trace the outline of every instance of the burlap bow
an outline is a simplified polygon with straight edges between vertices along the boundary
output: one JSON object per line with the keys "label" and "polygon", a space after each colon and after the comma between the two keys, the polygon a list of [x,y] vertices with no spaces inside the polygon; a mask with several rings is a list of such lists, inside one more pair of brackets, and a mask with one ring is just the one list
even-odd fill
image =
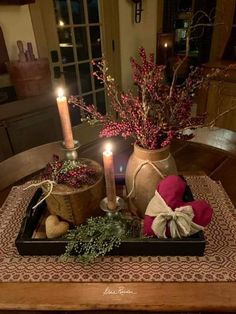
{"label": "burlap bow", "polygon": [[169,225],[170,233],[172,238],[180,238],[188,236],[197,232],[204,229],[203,227],[193,222],[194,214],[192,206],[188,205],[179,207],[173,211],[165,202],[161,195],[156,191],[154,196],[149,203],[145,214],[149,216],[154,216],[155,218],[153,222],[151,227],[156,236],[160,238],[167,238],[166,233],[166,227],[168,223],[168,227]]}

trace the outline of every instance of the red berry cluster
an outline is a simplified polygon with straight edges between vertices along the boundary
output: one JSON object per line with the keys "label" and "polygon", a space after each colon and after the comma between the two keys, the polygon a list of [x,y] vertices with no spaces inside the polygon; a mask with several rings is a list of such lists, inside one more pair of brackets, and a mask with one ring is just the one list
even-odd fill
{"label": "red berry cluster", "polygon": [[129,137],[133,137],[138,145],[147,149],[157,149],[169,145],[173,138],[177,138],[188,139],[191,135],[186,135],[184,131],[187,129],[194,129],[204,124],[206,115],[204,114],[192,117],[192,108],[194,101],[194,95],[197,89],[206,87],[211,77],[217,74],[217,72],[204,75],[202,68],[191,68],[188,77],[181,85],[176,85],[174,78],[170,85],[165,78],[165,66],[155,64],[153,53],[148,57],[143,46],[138,50],[141,63],[131,57],[131,64],[133,72],[133,79],[136,89],[134,93],[130,91],[124,92],[120,92],[115,80],[108,74],[109,70],[104,59],[96,64],[98,70],[93,73],[99,82],[104,85],[114,113],[100,114],[94,105],[87,105],[76,96],[72,96],[68,102],[78,106],[83,110],[88,113],[86,120],[92,124],[100,122],[103,126],[100,136],[102,137],[121,136],[125,138]]}
{"label": "red berry cluster", "polygon": [[53,161],[47,164],[42,174],[42,179],[46,180],[50,180],[54,181],[59,184],[65,184],[71,187],[76,188],[82,187],[84,185],[92,185],[96,183],[98,177],[98,173],[96,169],[78,161],[73,162],[69,161],[63,161],[59,160],[59,157],[54,155],[53,157]]}

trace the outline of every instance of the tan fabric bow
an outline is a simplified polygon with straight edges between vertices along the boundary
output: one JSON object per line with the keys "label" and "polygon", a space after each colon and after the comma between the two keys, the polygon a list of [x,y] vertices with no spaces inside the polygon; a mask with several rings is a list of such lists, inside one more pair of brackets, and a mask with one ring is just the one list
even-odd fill
{"label": "tan fabric bow", "polygon": [[159,193],[156,191],[154,196],[149,203],[146,210],[146,215],[155,217],[151,227],[153,231],[158,238],[167,238],[166,234],[166,230],[167,222],[170,229],[170,233],[172,238],[180,238],[188,236],[193,234],[199,231],[204,229],[203,227],[193,222],[194,215],[193,208],[189,205],[183,206],[176,208],[174,212],[166,203]]}

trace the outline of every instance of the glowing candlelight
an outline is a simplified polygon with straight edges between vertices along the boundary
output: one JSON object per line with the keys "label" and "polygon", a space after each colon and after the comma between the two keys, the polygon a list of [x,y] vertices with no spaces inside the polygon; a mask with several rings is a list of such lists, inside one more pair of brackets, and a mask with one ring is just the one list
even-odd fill
{"label": "glowing candlelight", "polygon": [[103,153],[103,158],[104,170],[106,186],[107,202],[108,202],[107,205],[108,209],[113,210],[115,210],[117,205],[116,202],[116,197],[115,178],[114,173],[113,154],[111,148],[111,144],[107,144]]}
{"label": "glowing candlelight", "polygon": [[63,27],[64,26],[64,22],[61,20],[59,20],[59,26]]}
{"label": "glowing candlelight", "polygon": [[66,148],[68,149],[72,149],[74,148],[74,144],[72,131],[70,117],[68,107],[67,99],[64,95],[64,92],[62,88],[59,88],[58,91],[57,104],[62,128],[65,145]]}
{"label": "glowing candlelight", "polygon": [[167,56],[168,50],[168,44],[166,41],[164,44],[164,63],[166,64],[168,60],[168,54]]}

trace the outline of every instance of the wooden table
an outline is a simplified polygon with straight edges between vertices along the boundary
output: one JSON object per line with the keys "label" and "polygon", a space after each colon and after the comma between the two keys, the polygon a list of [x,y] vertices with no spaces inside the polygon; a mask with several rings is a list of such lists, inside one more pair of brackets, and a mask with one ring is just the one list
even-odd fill
{"label": "wooden table", "polygon": [[[15,310],[32,310],[32,314],[36,310],[78,311],[89,310],[95,313],[99,310],[103,310],[103,313],[112,313],[116,310],[120,310],[124,313],[135,310],[139,312],[146,311],[189,311],[236,312],[236,282],[227,283],[0,283],[0,310]],[[200,130],[193,142],[174,142],[171,149],[176,161],[180,173],[186,172],[197,173],[201,170],[215,180],[220,180],[236,207],[236,133],[224,130],[210,131],[206,130]],[[100,160],[98,156],[101,149],[101,143],[97,142],[86,146],[81,149],[80,155]],[[130,151],[130,146],[118,140],[117,145],[121,147],[121,155],[126,156]],[[1,193],[1,199],[5,198],[7,194]],[[105,292],[109,289],[110,293]]]}

